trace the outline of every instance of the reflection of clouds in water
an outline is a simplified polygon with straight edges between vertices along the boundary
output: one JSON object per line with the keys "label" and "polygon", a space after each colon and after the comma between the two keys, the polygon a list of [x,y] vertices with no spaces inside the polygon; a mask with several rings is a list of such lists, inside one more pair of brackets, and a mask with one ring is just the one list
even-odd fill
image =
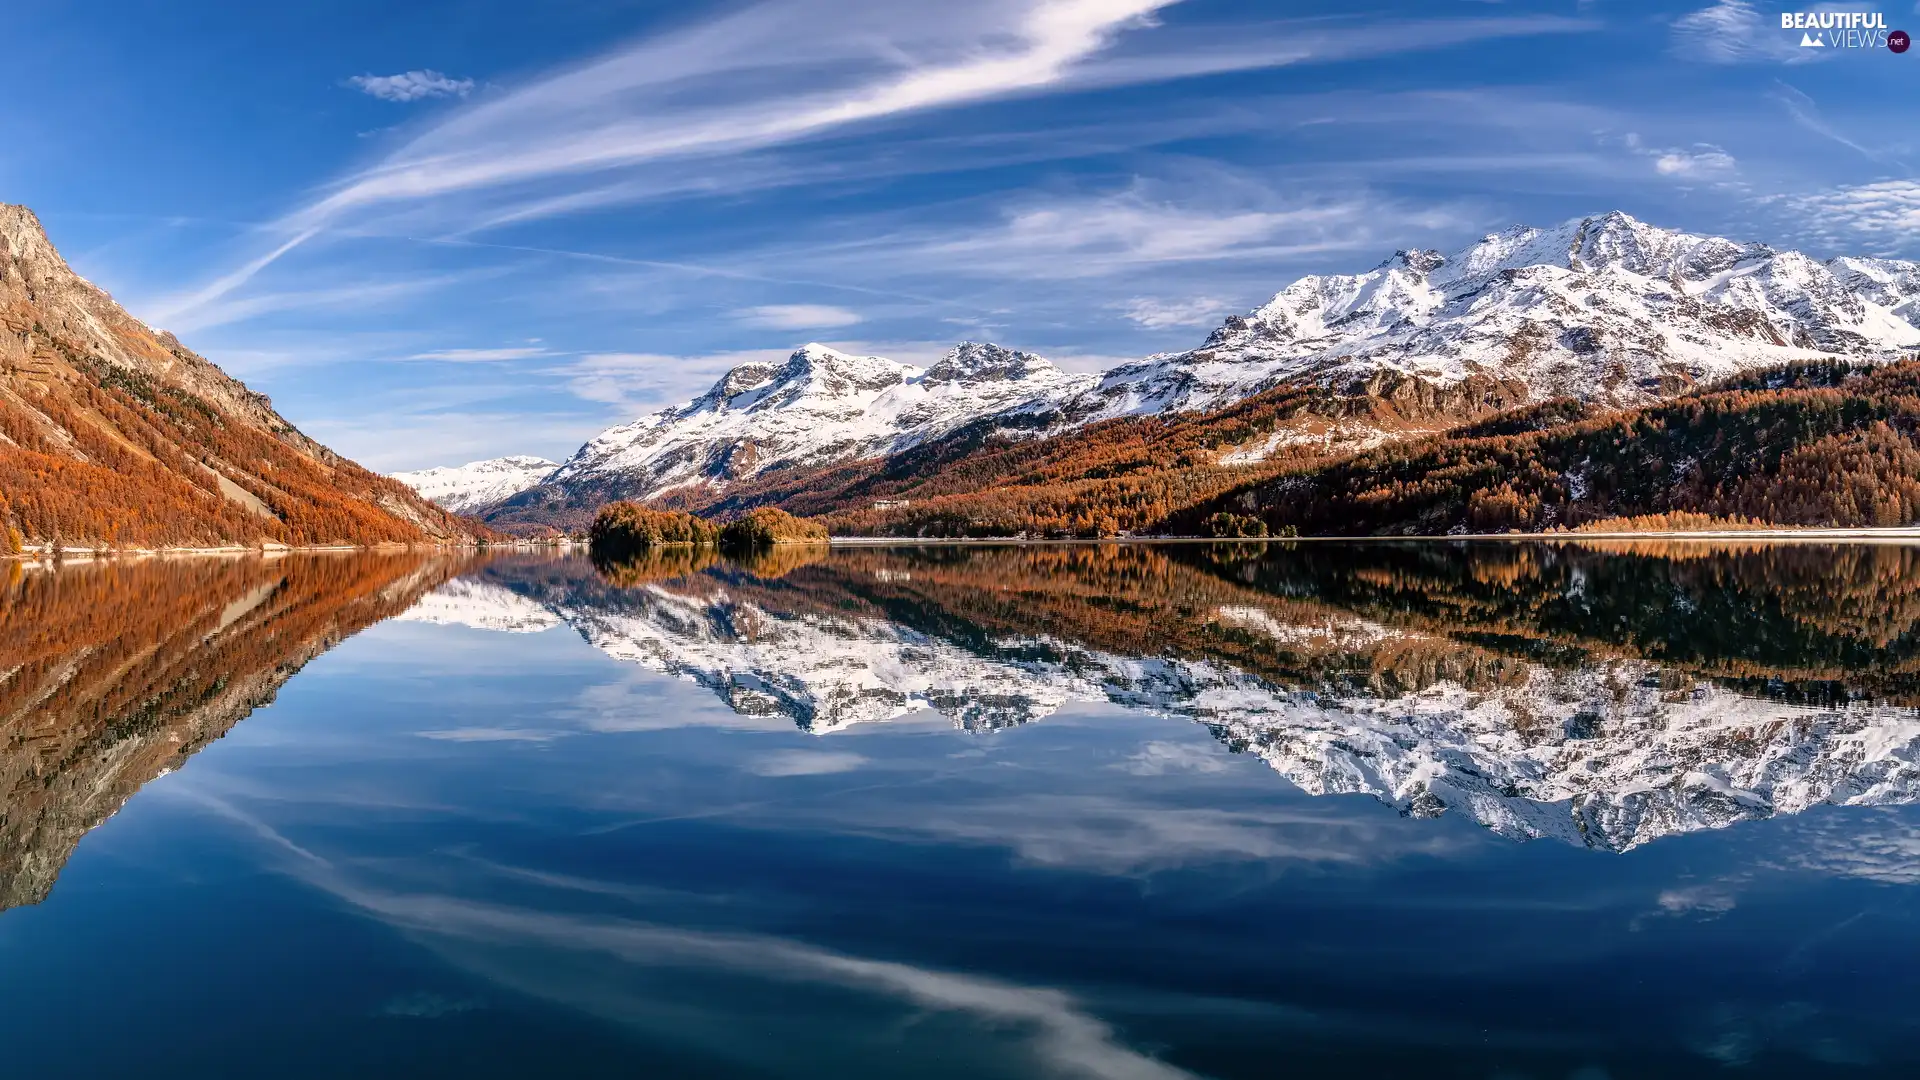
{"label": "reflection of clouds in water", "polygon": [[762,777],[780,777],[822,775],[852,771],[867,763],[869,759],[857,753],[828,751],[790,750],[764,755],[749,761],[746,766],[747,771]]}
{"label": "reflection of clouds in water", "polygon": [[648,671],[588,685],[577,693],[570,708],[558,712],[554,718],[572,723],[584,731],[603,733],[640,732],[694,727],[789,732],[795,730],[792,720],[782,715],[758,715],[733,711],[714,699],[712,695],[684,682]]}
{"label": "reflection of clouds in water", "polygon": [[378,1011],[377,1015],[400,1018],[425,1019],[437,1019],[469,1012],[481,1007],[479,1002],[467,999],[454,999],[431,993],[420,992],[401,995],[387,1001]]}
{"label": "reflection of clouds in water", "polygon": [[1216,745],[1204,745],[1182,742],[1152,741],[1144,744],[1118,768],[1138,776],[1161,775],[1172,772],[1198,772],[1203,773],[1222,772],[1231,767],[1225,751]]}
{"label": "reflection of clouds in water", "polygon": [[[743,979],[782,985],[812,985],[880,998],[895,1007],[963,1015],[998,1032],[1017,1033],[1019,1046],[1059,1075],[1127,1080],[1179,1080],[1193,1075],[1122,1045],[1113,1030],[1064,991],[867,958],[766,935],[695,930],[621,917],[550,912],[477,901],[440,893],[395,891],[354,878],[371,868],[339,866],[282,836],[272,826],[233,804],[210,796],[196,800],[281,852],[286,872],[437,948],[445,957],[513,988],[685,1039],[700,1040],[699,1015],[731,1017],[725,1009],[703,1009],[685,997],[687,984],[712,989],[712,979]],[[779,1057],[780,1045],[754,1046],[752,1030],[730,1022],[705,1026],[712,1043],[695,1048],[722,1056]],[[403,994],[398,1015],[446,1015],[438,1000]],[[555,878],[548,883],[567,889],[569,879]],[[675,976],[699,981],[682,985]]]}
{"label": "reflection of clouds in water", "polygon": [[1698,1020],[1684,1042],[1695,1052],[1728,1067],[1744,1066],[1762,1054],[1784,1052],[1824,1064],[1859,1066],[1873,1065],[1876,1059],[1870,1051],[1839,1032],[1846,1019],[1821,1013],[1820,1008],[1805,1002],[1792,1001],[1766,1005],[1733,1002],[1717,1004]]}
{"label": "reflection of clouds in water", "polygon": [[1648,925],[1650,921],[1665,918],[1678,918],[1706,921],[1720,918],[1737,907],[1738,897],[1737,887],[1745,883],[1743,878],[1668,888],[1661,891],[1656,898],[1654,907],[1639,914],[1630,922],[1630,929],[1637,931]]}
{"label": "reflection of clouds in water", "polygon": [[1920,829],[1895,811],[1877,810],[1845,815],[1831,815],[1798,823],[1802,843],[1791,849],[1782,861],[1785,867],[1901,885],[1920,884]]}
{"label": "reflection of clouds in water", "polygon": [[1455,840],[1436,831],[1386,830],[1364,820],[1341,818],[1325,813],[1263,808],[1239,810],[1176,806],[1097,795],[1014,795],[966,805],[896,804],[884,825],[852,818],[828,822],[832,810],[813,815],[810,824],[833,825],[837,831],[884,837],[1009,847],[1027,862],[1099,873],[1120,874],[1225,861],[1278,861],[1357,864],[1385,862],[1411,854],[1441,854],[1456,848]]}
{"label": "reflection of clouds in water", "polygon": [[549,742],[569,733],[553,730],[476,726],[457,728],[422,731],[414,733],[419,737],[438,741],[455,742],[521,742],[542,743]]}

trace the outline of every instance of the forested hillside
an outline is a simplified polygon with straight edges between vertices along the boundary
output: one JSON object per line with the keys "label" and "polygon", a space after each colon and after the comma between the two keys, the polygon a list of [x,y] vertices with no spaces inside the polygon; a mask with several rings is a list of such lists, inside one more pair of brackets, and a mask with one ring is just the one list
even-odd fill
{"label": "forested hillside", "polygon": [[26,208],[0,205],[0,549],[45,545],[71,547],[356,544],[469,540],[487,530],[432,505],[401,483],[372,473],[309,439],[272,410],[270,403],[167,335],[140,323],[66,265]]}
{"label": "forested hillside", "polygon": [[1431,439],[1391,445],[1333,462],[1298,463],[1214,496],[1167,518],[1160,528],[1184,534],[1425,535],[1641,526],[1660,516],[1685,524],[1883,527],[1914,524],[1920,512],[1920,360],[1879,366],[1833,361],[1797,364],[1749,373],[1664,404],[1588,416],[1573,406],[1537,407]]}
{"label": "forested hillside", "polygon": [[1479,377],[1445,388],[1410,377],[1384,376],[1339,390],[1301,385],[1274,388],[1215,411],[1117,418],[1049,438],[1008,439],[1003,426],[977,425],[897,455],[816,469],[774,470],[720,492],[685,488],[660,502],[706,515],[728,516],[754,506],[773,505],[796,514],[821,517],[834,535],[1027,536],[1106,536],[1145,530],[1184,508],[1302,461],[1319,460],[1348,432],[1390,430],[1412,437],[1497,411],[1524,400],[1524,387]]}

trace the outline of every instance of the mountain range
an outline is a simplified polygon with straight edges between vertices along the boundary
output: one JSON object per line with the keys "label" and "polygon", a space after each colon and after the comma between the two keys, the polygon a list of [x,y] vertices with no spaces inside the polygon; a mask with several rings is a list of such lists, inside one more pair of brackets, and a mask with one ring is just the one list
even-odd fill
{"label": "mountain range", "polygon": [[141,323],[67,265],[30,209],[0,204],[0,540],[14,553],[24,548],[177,547],[468,542],[485,530],[426,501],[407,486],[364,469],[309,438],[275,412],[269,401],[165,333]]}
{"label": "mountain range", "polygon": [[[1731,557],[1693,549],[1676,557],[1514,548],[1446,558],[1399,550],[1239,555],[1212,567],[1146,547],[1097,550],[1000,548],[919,556],[910,551],[853,551],[769,577],[714,565],[702,573],[671,566],[643,587],[611,587],[582,565],[494,563],[479,577],[448,584],[406,617],[521,633],[565,625],[608,656],[700,684],[741,715],[784,719],[817,736],[931,711],[977,733],[1043,720],[1070,702],[1095,702],[1202,723],[1230,749],[1256,756],[1310,794],[1366,794],[1417,817],[1462,812],[1501,835],[1622,852],[1663,837],[1832,804],[1897,805],[1920,799],[1920,725],[1914,722],[1911,648],[1885,634],[1912,617],[1913,559],[1905,552],[1761,552]],[[1841,655],[1864,681],[1848,690],[1832,662]],[[1689,649],[1688,661],[1653,658]]]}
{"label": "mountain range", "polygon": [[[1819,261],[1801,253],[1656,228],[1617,211],[1548,228],[1518,227],[1487,236],[1459,252],[1401,251],[1362,274],[1302,277],[1249,314],[1229,318],[1196,348],[1120,365],[1101,374],[1066,373],[1039,357],[990,344],[964,343],[927,369],[807,344],[782,365],[750,364],[731,370],[702,397],[602,433],[544,476],[518,472],[524,490],[501,496],[508,459],[400,476],[437,500],[501,524],[548,522],[570,526],[612,498],[653,499],[697,507],[768,474],[899,456],[946,440],[1043,439],[1119,418],[1206,414],[1285,387],[1312,390],[1324,404],[1287,413],[1208,450],[1211,465],[1252,465],[1290,451],[1346,452],[1439,430],[1507,408],[1566,397],[1604,408],[1646,405],[1741,371],[1788,362],[1840,357],[1879,362],[1920,350],[1920,263],[1846,257]],[[1417,411],[1375,407],[1418,399]]]}

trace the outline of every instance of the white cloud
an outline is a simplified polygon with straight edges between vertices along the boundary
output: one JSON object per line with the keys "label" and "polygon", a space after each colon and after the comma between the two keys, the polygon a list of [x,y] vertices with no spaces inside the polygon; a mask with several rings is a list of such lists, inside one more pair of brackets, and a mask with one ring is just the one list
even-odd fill
{"label": "white cloud", "polygon": [[1890,179],[1859,185],[1837,187],[1826,191],[1764,200],[1782,206],[1798,218],[1811,234],[1831,244],[1888,253],[1913,252],[1920,243],[1920,180]]}
{"label": "white cloud", "polygon": [[864,321],[862,315],[845,308],[826,305],[804,304],[781,304],[754,307],[735,313],[744,321],[752,325],[780,330],[796,330],[834,328],[854,325]]}
{"label": "white cloud", "polygon": [[368,74],[351,77],[347,80],[348,84],[373,97],[392,102],[407,102],[440,97],[466,97],[474,88],[474,81],[469,78],[452,78],[433,70],[415,70],[394,75],[378,76]]}
{"label": "white cloud", "polygon": [[855,770],[867,763],[868,759],[856,753],[828,751],[792,750],[764,755],[747,763],[747,771],[762,777],[785,777],[833,774]]}
{"label": "white cloud", "polygon": [[1719,146],[1708,143],[1695,143],[1688,147],[1665,148],[1649,146],[1637,133],[1629,132],[1624,136],[1623,143],[1632,153],[1651,160],[1655,171],[1660,175],[1688,180],[1725,179],[1737,171],[1738,164],[1735,158]]}
{"label": "white cloud", "polygon": [[999,279],[1054,280],[1103,276],[1179,264],[1263,261],[1403,246],[1419,230],[1462,230],[1476,226],[1449,207],[1405,205],[1362,190],[1335,196],[1275,191],[1256,181],[1209,168],[1209,183],[1185,183],[1180,176],[1138,180],[1122,191],[1027,198],[1001,210],[997,223],[961,222],[936,232],[890,234],[820,253],[820,257],[894,268],[902,275],[928,265]]}
{"label": "white cloud", "polygon": [[553,355],[549,350],[538,347],[509,347],[484,349],[441,349],[412,354],[404,359],[459,363],[505,361],[534,358]]}
{"label": "white cloud", "polygon": [[1696,178],[1722,175],[1734,171],[1736,164],[1735,159],[1724,151],[1709,144],[1696,144],[1695,148],[1669,150],[1657,155],[1654,164],[1656,171],[1663,175],[1685,178]]}
{"label": "white cloud", "polygon": [[1126,302],[1122,309],[1126,318],[1148,329],[1161,329],[1177,327],[1211,325],[1232,307],[1228,303],[1210,298],[1171,301],[1148,297],[1136,297]]}
{"label": "white cloud", "polygon": [[477,274],[438,275],[407,279],[366,281],[335,285],[317,285],[295,290],[255,293],[251,295],[209,297],[209,302],[184,308],[174,304],[154,316],[154,321],[179,335],[292,311],[323,310],[364,311],[392,301],[407,299],[453,284],[473,281]]}
{"label": "white cloud", "polygon": [[1672,25],[1673,49],[1680,56],[1716,64],[1775,63],[1798,64],[1824,59],[1833,49],[1802,49],[1791,32],[1782,30],[1772,13],[1763,13],[1745,0],[1719,0],[1715,4],[1677,19]]}
{"label": "white cloud", "polygon": [[[167,306],[178,312],[217,301],[314,236],[344,228],[426,234],[652,197],[661,192],[725,188],[737,167],[757,154],[937,109],[1008,97],[1417,49],[1470,39],[1591,29],[1591,22],[1551,18],[1440,20],[1384,36],[1370,27],[1274,22],[1227,30],[1175,27],[1143,33],[1173,0],[985,0],[964,4],[924,5],[865,0],[767,0],[712,20],[639,41],[457,112],[372,166],[331,186],[323,197],[282,217],[269,231],[279,245]],[[768,175],[780,176],[779,162],[761,162]]]}

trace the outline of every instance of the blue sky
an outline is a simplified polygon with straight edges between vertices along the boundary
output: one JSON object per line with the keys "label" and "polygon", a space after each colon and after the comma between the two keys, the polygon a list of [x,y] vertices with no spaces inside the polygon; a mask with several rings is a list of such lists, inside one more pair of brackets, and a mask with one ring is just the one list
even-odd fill
{"label": "blue sky", "polygon": [[[95,5],[27,5],[9,14],[9,94],[0,97],[0,200],[33,206],[78,271],[272,398],[289,420],[376,469],[413,468],[523,451],[561,458],[598,429],[697,393],[734,362],[783,355],[809,339],[920,362],[962,339],[997,340],[1081,369],[1196,343],[1223,315],[1252,308],[1302,273],[1360,271],[1405,246],[1452,248],[1516,221],[1543,224],[1617,207],[1656,223],[1810,251],[1920,256],[1920,52],[1805,50],[1778,24],[1783,5],[1715,3],[1232,0],[780,0],[710,5],[619,0],[233,3],[107,0]],[[1883,0],[1887,23],[1920,32],[1915,0]]]}

